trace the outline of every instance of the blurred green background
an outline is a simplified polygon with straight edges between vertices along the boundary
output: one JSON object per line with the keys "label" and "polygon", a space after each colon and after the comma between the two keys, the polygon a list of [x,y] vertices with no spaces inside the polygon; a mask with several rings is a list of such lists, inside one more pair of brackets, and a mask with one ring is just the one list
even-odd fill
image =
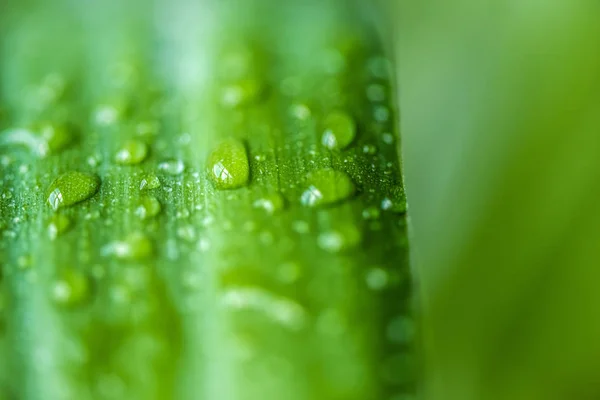
{"label": "blurred green background", "polygon": [[491,2],[470,0],[414,2],[396,0],[396,28],[403,152],[412,232],[412,258],[419,281],[423,311],[425,363],[424,398],[428,400],[549,399],[600,399],[600,1],[538,1],[528,0]]}

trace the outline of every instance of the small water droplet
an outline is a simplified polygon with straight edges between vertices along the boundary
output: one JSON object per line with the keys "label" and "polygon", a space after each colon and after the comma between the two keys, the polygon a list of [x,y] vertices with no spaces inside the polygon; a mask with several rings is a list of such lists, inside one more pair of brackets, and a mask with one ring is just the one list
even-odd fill
{"label": "small water droplet", "polygon": [[119,120],[121,112],[115,105],[106,104],[98,107],[94,114],[94,119],[97,124],[101,126],[109,126],[115,124]]}
{"label": "small water droplet", "polygon": [[154,252],[154,247],[152,242],[145,234],[135,232],[129,235],[124,240],[111,242],[102,248],[101,253],[102,255],[107,256],[111,255],[117,258],[125,260],[141,260],[150,257]]}
{"label": "small water droplet", "polygon": [[189,210],[186,208],[185,208],[178,210],[176,213],[176,218],[179,219],[185,219],[189,218],[191,214]]}
{"label": "small water droplet", "polygon": [[100,155],[98,154],[93,154],[88,157],[87,160],[86,159],[88,165],[93,168],[97,167],[101,162],[102,159]]}
{"label": "small water droplet", "polygon": [[373,206],[365,208],[362,212],[362,217],[367,220],[374,220],[379,218],[380,216],[380,212],[378,208]]}
{"label": "small water droplet", "polygon": [[233,108],[249,104],[259,99],[264,92],[264,85],[260,80],[252,78],[247,78],[227,85],[222,89],[221,96],[221,104],[227,107]]}
{"label": "small water droplet", "polygon": [[80,305],[88,300],[91,295],[91,283],[89,277],[80,271],[70,268],[62,271],[57,279],[52,283],[51,295],[54,302],[61,306],[75,306]]}
{"label": "small water droplet", "polygon": [[339,227],[334,230],[327,231],[319,234],[317,241],[319,247],[328,252],[334,253],[350,249],[359,244],[362,238],[359,230],[351,224],[347,226]]}
{"label": "small water droplet", "polygon": [[290,111],[290,115],[295,118],[299,120],[305,121],[309,119],[310,118],[312,113],[310,109],[307,105],[303,104],[295,104],[291,106]]}
{"label": "small water droplet", "polygon": [[210,249],[211,245],[210,241],[209,239],[205,237],[201,237],[198,242],[198,243],[197,247],[199,251],[204,252],[208,251]]}
{"label": "small water droplet", "polygon": [[184,225],[186,226],[182,226],[177,229],[177,236],[182,239],[188,242],[192,242],[196,240],[196,238],[197,234],[195,228],[191,225]]}
{"label": "small water droplet", "polygon": [[150,190],[159,188],[161,185],[161,183],[159,179],[156,175],[152,174],[148,174],[141,180],[140,185],[140,190]]}
{"label": "small water droplet", "polygon": [[143,121],[136,124],[135,131],[138,136],[145,137],[151,137],[155,136],[158,132],[159,126],[158,122],[154,121]]}
{"label": "small water droplet", "polygon": [[303,307],[294,301],[283,297],[279,297],[260,288],[237,288],[228,290],[223,294],[222,301],[223,305],[234,310],[261,312],[275,322],[289,329],[297,331],[302,329],[305,326],[307,317],[306,312]]}
{"label": "small water droplet", "polygon": [[285,207],[285,199],[278,193],[272,193],[261,198],[257,200],[253,203],[254,207],[261,208],[270,214],[274,214],[284,209]]}
{"label": "small water droplet", "polygon": [[388,121],[390,116],[390,111],[387,107],[383,106],[379,106],[375,107],[373,115],[374,115],[375,120],[382,123]]}
{"label": "small water droplet", "polygon": [[382,138],[383,142],[389,145],[393,144],[394,142],[394,137],[391,133],[387,133],[387,132],[382,134]]}
{"label": "small water droplet", "polygon": [[305,234],[309,232],[310,230],[310,225],[305,221],[299,220],[297,220],[292,222],[292,229],[296,232],[300,234]]}
{"label": "small water droplet", "polygon": [[375,145],[371,144],[365,144],[362,149],[365,154],[373,155],[377,153],[377,148]]}
{"label": "small water droplet", "polygon": [[48,233],[51,240],[55,239],[60,235],[64,233],[69,230],[72,225],[71,219],[65,215],[61,214],[56,214],[50,218],[48,226]]}
{"label": "small water droplet", "polygon": [[67,207],[86,200],[96,194],[100,186],[100,180],[97,176],[93,174],[74,171],[70,171],[60,176],[52,182],[47,191],[47,200],[50,205],[55,211],[60,208]]}
{"label": "small water droplet", "polygon": [[136,140],[127,140],[121,147],[117,152],[115,156],[115,162],[122,165],[133,165],[138,164],[142,162],[147,158],[149,151],[148,145],[142,141]]}
{"label": "small water droplet", "polygon": [[326,117],[323,125],[324,127],[324,132],[322,136],[321,143],[330,150],[339,149],[343,149],[349,146],[356,136],[356,124],[352,117],[343,112],[333,112]]}
{"label": "small water droplet", "polygon": [[219,190],[240,188],[248,184],[249,176],[249,162],[244,144],[238,140],[233,139],[229,139],[220,143],[211,153],[208,158],[208,162],[209,176]]}
{"label": "small water droplet", "polygon": [[322,169],[311,172],[307,176],[306,182],[308,187],[303,193],[301,197],[301,203],[305,206],[314,207],[330,205],[343,201],[350,197],[354,194],[355,187],[350,177],[345,173],[341,171],[330,169]]}
{"label": "small water droplet", "polygon": [[141,219],[149,219],[155,217],[160,213],[162,208],[160,202],[156,197],[152,196],[143,196],[140,200],[138,205],[135,210],[135,214]]}
{"label": "small water droplet", "polygon": [[389,198],[387,197],[383,199],[381,203],[381,209],[384,210],[389,210],[393,208],[394,204],[392,200]]}
{"label": "small water droplet", "polygon": [[372,290],[378,291],[383,289],[387,287],[389,282],[389,276],[388,272],[381,268],[377,267],[373,267],[368,270],[366,274],[366,283],[368,287]]}
{"label": "small water droplet", "polygon": [[48,152],[51,154],[56,153],[66,148],[75,140],[76,136],[73,128],[65,124],[47,123],[43,123],[39,128],[40,135],[46,144]]}
{"label": "small water droplet", "polygon": [[173,160],[166,160],[158,164],[158,168],[159,170],[168,174],[169,175],[175,176],[179,175],[184,172],[185,166],[182,160],[177,159]]}

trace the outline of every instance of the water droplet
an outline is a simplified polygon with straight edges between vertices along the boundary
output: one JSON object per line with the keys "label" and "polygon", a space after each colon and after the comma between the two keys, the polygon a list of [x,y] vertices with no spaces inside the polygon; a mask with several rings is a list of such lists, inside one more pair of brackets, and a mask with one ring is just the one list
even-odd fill
{"label": "water droplet", "polygon": [[356,124],[352,117],[343,112],[333,112],[327,116],[324,122],[324,132],[322,136],[321,143],[326,147],[332,150],[335,149],[343,149],[350,145],[356,135]]}
{"label": "water droplet", "polygon": [[87,301],[91,295],[91,283],[89,277],[83,273],[74,269],[65,269],[53,283],[52,286],[51,295],[54,302],[61,306],[77,306]]}
{"label": "water droplet", "polygon": [[141,141],[137,140],[127,140],[121,147],[117,152],[115,156],[115,162],[122,165],[133,165],[138,164],[145,160],[148,155],[149,149],[147,144]]}
{"label": "water droplet", "polygon": [[166,160],[162,162],[158,165],[158,169],[161,171],[173,176],[177,176],[184,172],[185,166],[182,160],[177,159],[175,160]]}
{"label": "water droplet", "polygon": [[285,208],[285,199],[278,193],[272,193],[257,200],[253,203],[254,207],[264,209],[267,213],[272,214],[279,212]]}
{"label": "water droplet", "polygon": [[31,267],[33,261],[31,255],[22,255],[17,258],[17,267],[22,270],[29,269],[27,268]]}
{"label": "water droplet", "polygon": [[67,207],[86,200],[92,197],[98,190],[100,186],[100,180],[97,176],[93,174],[74,171],[70,171],[58,177],[49,187],[47,193],[47,201],[55,211],[60,208]]}
{"label": "water droplet", "polygon": [[375,145],[371,144],[365,144],[362,149],[365,154],[373,155],[377,153],[377,148]]}
{"label": "water droplet", "polygon": [[201,237],[198,242],[197,247],[199,251],[204,252],[208,251],[210,249],[211,245],[210,241],[209,239],[205,237]]}
{"label": "water droplet", "polygon": [[380,216],[380,212],[378,208],[373,206],[365,208],[362,212],[362,217],[367,220],[374,220],[379,218]]}
{"label": "water droplet", "polygon": [[160,213],[162,208],[160,202],[156,197],[152,196],[143,196],[140,200],[139,204],[134,213],[141,219],[148,219],[152,218],[156,216]]}
{"label": "water droplet", "polygon": [[382,137],[383,142],[389,145],[393,144],[394,142],[394,136],[390,133],[384,133],[383,132]]}
{"label": "water droplet", "polygon": [[140,122],[136,125],[135,130],[137,135],[143,137],[151,137],[155,136],[158,132],[159,128],[159,124],[157,122],[153,121],[142,121],[144,122]]}
{"label": "water droplet", "polygon": [[382,56],[377,56],[368,60],[367,68],[371,75],[376,78],[383,79],[387,79],[391,74],[393,67],[391,61],[386,58]]}
{"label": "water droplet", "polygon": [[60,235],[64,233],[69,230],[72,225],[71,219],[65,215],[61,214],[56,214],[51,217],[48,226],[48,233],[51,240],[55,239]]}
{"label": "water droplet", "polygon": [[221,95],[221,103],[227,107],[233,108],[246,105],[259,99],[264,91],[264,84],[259,80],[251,78],[243,79],[237,82],[226,85],[222,90]]}
{"label": "water droplet", "polygon": [[308,120],[311,116],[311,111],[309,107],[307,105],[303,104],[296,104],[291,106],[290,111],[291,116],[298,119],[303,121]]}
{"label": "water droplet", "polygon": [[413,319],[407,316],[401,316],[396,317],[391,321],[387,327],[386,331],[386,335],[389,340],[393,342],[398,344],[407,345],[412,343],[416,337],[416,325]]}
{"label": "water droplet", "polygon": [[322,169],[311,172],[307,176],[307,184],[308,188],[304,191],[301,197],[301,203],[305,206],[313,207],[331,205],[347,199],[354,194],[355,187],[350,177],[345,173],[341,171],[330,169]]}
{"label": "water droplet", "polygon": [[145,235],[141,233],[132,233],[123,240],[119,241],[114,241],[103,247],[101,251],[102,255],[107,256],[111,255],[117,258],[125,260],[139,260],[150,257],[154,252],[154,247],[152,241]]}
{"label": "water droplet", "polygon": [[309,232],[310,230],[310,225],[306,222],[301,220],[297,220],[292,222],[292,229],[296,232],[300,234],[304,234]]}
{"label": "water droplet", "polygon": [[185,219],[189,218],[191,214],[189,210],[186,208],[185,208],[178,210],[176,213],[176,218],[179,219]]}
{"label": "water droplet", "polygon": [[75,139],[75,133],[72,127],[67,126],[66,124],[45,123],[40,126],[39,131],[41,136],[47,147],[48,152],[51,154],[59,152],[70,145]]}
{"label": "water droplet", "polygon": [[88,157],[87,160],[86,159],[88,165],[93,168],[97,167],[100,163],[102,159],[102,157],[98,154],[93,154]]}
{"label": "water droplet", "polygon": [[236,310],[252,311],[261,312],[275,322],[291,330],[300,330],[305,326],[307,317],[306,312],[303,307],[294,301],[283,297],[279,297],[260,288],[237,288],[228,290],[223,294],[222,303],[227,307]]}
{"label": "water droplet", "polygon": [[177,236],[182,239],[188,242],[192,242],[195,241],[197,234],[195,228],[191,225],[184,225],[186,226],[179,227],[177,230]]}
{"label": "water droplet", "polygon": [[387,107],[383,106],[376,106],[374,110],[374,116],[375,120],[382,123],[388,121],[390,116],[390,111]]}
{"label": "water droplet", "polygon": [[341,227],[319,234],[317,241],[319,247],[326,251],[333,253],[350,249],[359,244],[362,238],[359,230],[351,224],[347,226]]}
{"label": "water droplet", "polygon": [[381,290],[387,287],[389,282],[389,276],[388,272],[381,268],[375,267],[369,269],[366,274],[366,283],[369,288],[376,291]]}
{"label": "water droplet", "polygon": [[94,114],[94,119],[97,124],[101,126],[109,126],[115,124],[119,119],[121,115],[121,110],[115,105],[106,104],[98,107]]}
{"label": "water droplet", "polygon": [[156,175],[152,174],[148,174],[141,180],[140,185],[140,190],[150,190],[159,188],[161,185],[161,183],[159,179]]}
{"label": "water droplet", "polygon": [[381,209],[384,210],[391,210],[394,205],[393,201],[389,198],[388,199],[387,197],[383,199],[381,203]]}
{"label": "water droplet", "polygon": [[242,187],[248,184],[249,176],[249,163],[245,147],[243,143],[234,139],[228,139],[219,144],[211,153],[208,158],[209,176],[214,183],[217,189],[223,190],[226,189],[233,189]]}

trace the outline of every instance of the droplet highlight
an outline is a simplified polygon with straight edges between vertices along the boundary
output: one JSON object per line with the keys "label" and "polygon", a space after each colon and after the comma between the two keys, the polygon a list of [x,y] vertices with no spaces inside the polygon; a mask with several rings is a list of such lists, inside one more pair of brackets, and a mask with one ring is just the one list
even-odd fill
{"label": "droplet highlight", "polygon": [[115,162],[122,165],[133,165],[138,164],[144,161],[147,157],[149,152],[149,148],[147,144],[141,141],[137,140],[129,140],[124,143],[115,155]]}

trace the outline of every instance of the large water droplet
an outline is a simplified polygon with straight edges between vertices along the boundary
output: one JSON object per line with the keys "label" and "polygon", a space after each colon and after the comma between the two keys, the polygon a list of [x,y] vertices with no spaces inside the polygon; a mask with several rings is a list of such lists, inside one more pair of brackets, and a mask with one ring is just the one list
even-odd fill
{"label": "large water droplet", "polygon": [[127,140],[121,147],[117,152],[115,156],[115,162],[122,165],[133,165],[138,164],[145,160],[148,155],[149,149],[147,144],[141,141],[137,140]]}
{"label": "large water droplet", "polygon": [[89,277],[80,271],[73,269],[65,269],[53,283],[51,292],[52,298],[58,305],[65,306],[74,306],[79,305],[88,300],[91,294],[91,283]]}
{"label": "large water droplet", "polygon": [[208,162],[209,176],[214,183],[217,189],[221,190],[238,188],[247,185],[249,178],[249,164],[246,149],[244,145],[241,141],[234,139],[229,139],[220,143],[211,153],[208,158]]}
{"label": "large water droplet", "polygon": [[350,145],[356,135],[356,125],[351,116],[343,112],[333,112],[327,116],[324,122],[324,131],[321,142],[326,147],[330,149],[343,149]]}
{"label": "large water droplet", "polygon": [[50,239],[54,240],[58,236],[62,234],[68,230],[72,226],[72,222],[70,218],[65,215],[61,214],[56,214],[51,217],[48,226],[48,232]]}
{"label": "large water droplet", "polygon": [[97,176],[93,174],[75,171],[70,171],[58,177],[49,187],[47,191],[47,201],[55,211],[56,210],[63,207],[67,207],[86,200],[93,196],[98,190],[100,186],[100,180]]}
{"label": "large water droplet", "polygon": [[330,169],[322,169],[311,172],[307,176],[306,182],[308,187],[303,193],[301,197],[301,203],[306,206],[312,207],[323,206],[334,204],[344,200],[353,195],[355,187],[350,177],[345,173],[341,171]]}
{"label": "large water droplet", "polygon": [[144,219],[149,219],[154,217],[158,215],[162,209],[161,205],[159,201],[156,197],[152,196],[143,196],[140,200],[139,204],[135,211],[135,213],[139,218]]}

